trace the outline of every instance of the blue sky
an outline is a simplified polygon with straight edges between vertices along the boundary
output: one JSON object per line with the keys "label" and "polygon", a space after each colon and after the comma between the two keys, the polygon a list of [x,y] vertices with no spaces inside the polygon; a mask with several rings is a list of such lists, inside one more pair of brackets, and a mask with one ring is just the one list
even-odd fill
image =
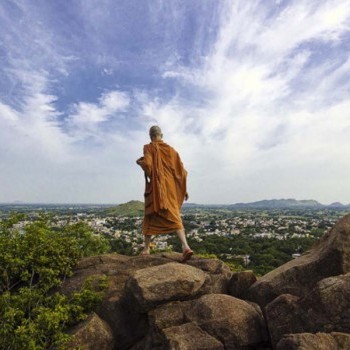
{"label": "blue sky", "polygon": [[119,203],[134,199],[143,199],[143,176],[135,161],[141,154],[143,144],[148,143],[148,128],[157,123],[163,128],[164,140],[178,150],[189,173],[188,182],[190,201],[200,203],[232,203],[274,198],[316,199],[324,203],[339,201],[350,203],[350,0],[259,1],[233,0],[98,0],[65,1],[43,0],[2,0],[0,6],[0,202],[24,201],[29,202]]}

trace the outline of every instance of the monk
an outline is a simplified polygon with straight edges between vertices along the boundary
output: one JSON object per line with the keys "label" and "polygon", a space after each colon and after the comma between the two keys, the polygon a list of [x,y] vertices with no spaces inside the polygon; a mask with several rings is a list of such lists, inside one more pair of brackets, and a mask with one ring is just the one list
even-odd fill
{"label": "monk", "polygon": [[180,214],[180,209],[184,200],[188,201],[188,196],[186,188],[187,171],[184,168],[179,155],[174,148],[163,142],[161,129],[157,126],[152,126],[149,131],[151,142],[143,147],[144,156],[135,161],[143,169],[145,178],[145,212],[142,229],[144,236],[144,241],[145,245],[141,255],[150,255],[150,244],[152,235],[176,233],[179,238],[182,245],[183,257],[183,261],[190,259],[193,253],[187,242],[183,225]]}

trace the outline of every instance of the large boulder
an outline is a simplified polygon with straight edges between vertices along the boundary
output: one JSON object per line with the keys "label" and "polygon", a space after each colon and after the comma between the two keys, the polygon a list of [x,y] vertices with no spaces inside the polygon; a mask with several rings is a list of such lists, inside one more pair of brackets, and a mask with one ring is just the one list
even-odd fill
{"label": "large boulder", "polygon": [[234,273],[231,278],[229,282],[228,289],[229,294],[235,297],[240,298],[244,298],[250,286],[254,284],[257,280],[257,279],[253,271],[247,270],[248,271],[243,271]]}
{"label": "large boulder", "polygon": [[[207,294],[211,293],[226,294],[228,291],[228,286],[232,273],[229,267],[222,261],[218,259],[209,259],[199,258],[193,257],[191,260],[187,261],[187,265],[195,267],[207,273],[208,277],[202,289],[203,293]],[[179,262],[183,260],[182,254],[172,252],[170,253],[163,253],[162,256],[173,260]]]}
{"label": "large boulder", "polygon": [[120,349],[125,349],[129,347],[147,334],[147,326],[148,324],[147,315],[134,312],[133,305],[129,302],[125,296],[125,283],[134,272],[141,269],[168,263],[170,261],[159,256],[156,256],[149,259],[140,257],[130,257],[114,253],[103,255],[83,258],[75,268],[73,276],[66,280],[61,287],[61,292],[67,295],[71,295],[74,291],[79,291],[82,287],[87,278],[97,280],[101,277],[107,277],[108,281],[108,285],[104,297],[102,301],[95,311],[99,317],[108,323],[112,330],[114,338]]}
{"label": "large boulder", "polygon": [[[181,264],[182,254],[176,253],[168,253],[132,257],[112,253],[96,256],[83,258],[75,268],[73,276],[65,280],[60,289],[61,292],[69,296],[76,291],[80,290],[87,278],[92,278],[97,281],[102,277],[107,277],[108,285],[103,300],[96,310],[99,317],[110,325],[115,340],[118,345],[118,349],[128,349],[139,343],[142,350],[144,340],[148,333],[148,318],[147,311],[151,304],[157,305],[168,301],[169,293],[174,295],[170,298],[190,299],[206,293],[218,292],[225,293],[232,273],[222,261],[214,259],[193,258],[185,264]],[[129,279],[134,279],[135,275],[140,276],[147,272],[150,267],[163,267],[160,272],[167,270],[169,274],[165,277],[173,281],[167,287],[163,285],[165,292],[153,286],[155,299],[144,309],[140,308],[134,296],[126,286]],[[174,268],[167,268],[168,263],[178,266]],[[173,287],[178,291],[174,294]],[[176,280],[181,283],[176,286]],[[196,289],[201,284],[200,290]],[[160,282],[153,279],[155,283]],[[177,279],[180,275],[184,276]],[[205,277],[202,285],[203,276]]]}
{"label": "large boulder", "polygon": [[174,300],[182,300],[192,298],[198,294],[206,279],[206,275],[203,271],[188,265],[184,265],[177,263],[169,263],[164,265],[147,268],[137,271],[131,276],[126,285],[126,291],[134,297],[142,311],[146,311],[150,310],[158,305]]}
{"label": "large boulder", "polygon": [[191,308],[191,301],[185,302],[175,301],[164,305],[162,305],[149,312],[148,315],[150,324],[150,328],[157,331],[167,328],[180,325],[187,322],[186,318],[185,313],[186,308]]}
{"label": "large boulder", "polygon": [[282,294],[266,306],[265,311],[265,316],[272,344],[276,345],[283,336],[287,334],[307,332],[303,324],[299,313],[300,309],[298,303],[300,298],[289,294]]}
{"label": "large boulder", "polygon": [[[260,308],[256,305],[252,305],[242,300],[223,294],[207,294],[198,299],[182,302],[174,302],[163,305],[149,312],[150,328],[150,332],[149,336],[151,340],[147,349],[157,349],[164,338],[169,340],[169,334],[180,337],[184,329],[183,324],[192,323],[198,326],[201,330],[207,334],[206,337],[210,336],[216,339],[223,345],[225,349],[244,349],[264,343],[267,339],[267,333],[265,323]],[[202,349],[200,345],[194,345],[193,349]]]}
{"label": "large boulder", "polygon": [[163,330],[165,338],[164,348],[165,347],[176,350],[178,349],[185,350],[192,350],[196,349],[201,350],[225,350],[224,345],[219,341],[204,331],[197,325],[192,322],[178,326],[170,327]]}
{"label": "large boulder", "polygon": [[96,313],[92,313],[86,320],[75,327],[68,332],[72,335],[72,339],[68,347],[69,348],[78,347],[82,350],[114,350],[114,343],[112,331],[109,325],[99,317]]}
{"label": "large boulder", "polygon": [[207,273],[209,277],[206,282],[202,289],[203,293],[208,294],[212,293],[217,294],[227,294],[229,282],[232,275],[232,272],[228,266],[222,261],[218,259],[197,259],[195,258],[188,261],[188,265],[193,266]]}
{"label": "large boulder", "polygon": [[253,306],[242,300],[227,295],[219,294],[207,294],[194,301],[191,308],[185,311],[186,318],[193,322],[195,322],[204,330],[211,335],[223,342],[226,349],[241,349],[261,343],[267,340],[267,334],[264,320],[260,308]]}
{"label": "large boulder", "polygon": [[70,296],[74,291],[79,291],[87,278],[96,277],[107,276],[108,280],[108,287],[106,293],[106,297],[114,295],[119,295],[123,292],[125,282],[133,272],[145,268],[165,264],[171,262],[170,260],[157,255],[150,258],[125,256],[115,253],[96,256],[85,257],[80,260],[74,270],[73,276],[63,282],[60,288],[60,292]]}
{"label": "large boulder", "polygon": [[262,306],[266,305],[281,294],[290,294],[301,297],[305,296],[316,284],[319,281],[327,277],[344,274],[350,271],[350,214],[337,222],[337,224],[329,231],[307,252],[299,258],[292,260],[276,269],[263,276],[249,288],[247,295],[247,299],[255,302]]}
{"label": "large boulder", "polygon": [[277,345],[276,350],[346,350],[350,349],[350,334],[334,332],[330,333],[331,334],[321,333],[314,334],[310,333],[305,333],[293,334],[287,335],[281,339]]}
{"label": "large boulder", "polygon": [[312,332],[319,331],[329,332],[334,331],[350,333],[350,273],[346,273],[348,274],[326,278],[319,282],[309,295],[302,299],[301,299],[299,304],[301,310],[307,310],[308,314],[304,322],[314,331]]}
{"label": "large boulder", "polygon": [[282,295],[277,298],[266,306],[265,312],[272,343],[276,345],[283,335],[308,332],[307,333],[325,332],[323,333],[338,332],[350,333],[350,272],[348,274],[332,277],[321,280],[309,294],[305,298],[300,298],[290,295]]}

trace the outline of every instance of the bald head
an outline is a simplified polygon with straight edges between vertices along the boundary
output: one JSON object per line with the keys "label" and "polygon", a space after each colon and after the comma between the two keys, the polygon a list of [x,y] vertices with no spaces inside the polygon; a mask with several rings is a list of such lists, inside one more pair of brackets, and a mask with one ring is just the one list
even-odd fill
{"label": "bald head", "polygon": [[158,140],[162,139],[163,135],[162,136],[162,132],[159,126],[152,126],[149,131],[149,134],[152,141],[154,140]]}

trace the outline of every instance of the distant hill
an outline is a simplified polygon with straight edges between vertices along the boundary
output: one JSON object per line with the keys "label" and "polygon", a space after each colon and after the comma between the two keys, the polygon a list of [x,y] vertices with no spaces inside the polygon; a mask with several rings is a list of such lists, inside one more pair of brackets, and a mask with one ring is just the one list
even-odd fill
{"label": "distant hill", "polygon": [[315,200],[298,200],[290,198],[291,199],[280,199],[264,200],[248,203],[238,203],[229,206],[234,207],[243,208],[241,207],[250,208],[292,208],[321,208],[325,206]]}
{"label": "distant hill", "polygon": [[144,214],[144,203],[140,201],[133,200],[126,203],[125,203],[106,209],[106,214],[113,216],[143,216]]}
{"label": "distant hill", "polygon": [[[220,208],[233,209],[281,209],[285,208],[306,209],[345,209],[350,208],[350,205],[344,205],[340,202],[336,202],[329,205],[324,205],[315,200],[298,200],[291,198],[287,199],[278,199],[264,200],[253,202],[221,205],[217,204],[213,205],[207,204],[184,203],[182,209],[189,209],[199,208],[206,209],[216,209]],[[113,216],[144,216],[144,202],[133,200],[131,201],[105,209],[105,214]]]}
{"label": "distant hill", "polygon": [[202,206],[201,204],[193,203],[184,202],[182,206],[184,208],[193,208],[197,207]]}
{"label": "distant hill", "polygon": [[185,203],[183,206],[184,209],[199,208],[212,208],[243,209],[272,209],[295,208],[303,208],[316,209],[320,208],[327,209],[325,208],[334,209],[345,209],[350,208],[350,203],[349,205],[345,205],[339,202],[336,202],[329,205],[325,205],[315,200],[298,200],[291,198],[287,199],[278,199],[264,200],[252,202],[220,205],[199,204],[191,203]]}
{"label": "distant hill", "polygon": [[328,207],[333,208],[344,208],[345,206],[345,205],[339,202],[333,202],[335,203],[330,203],[332,204],[328,205]]}

